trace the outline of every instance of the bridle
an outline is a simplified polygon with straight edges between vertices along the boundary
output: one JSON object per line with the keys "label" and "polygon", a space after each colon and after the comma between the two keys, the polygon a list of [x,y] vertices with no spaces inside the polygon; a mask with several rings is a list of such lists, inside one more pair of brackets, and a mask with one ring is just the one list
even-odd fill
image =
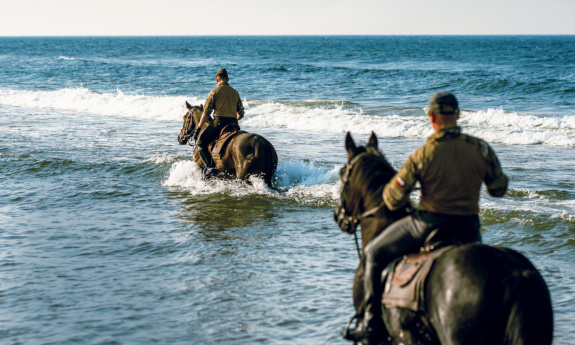
{"label": "bridle", "polygon": [[342,177],[342,183],[340,191],[340,198],[338,206],[334,212],[334,218],[341,230],[350,234],[355,234],[356,247],[359,255],[361,258],[361,253],[358,242],[357,233],[357,226],[361,220],[374,215],[382,209],[385,205],[383,201],[375,207],[364,212],[356,217],[348,210],[346,201],[348,196],[350,186],[349,179],[352,171],[356,163],[363,157],[369,153],[367,151],[359,154],[353,158],[350,162],[346,163],[345,168],[346,169]]}
{"label": "bridle", "polygon": [[185,136],[188,141],[188,145],[192,146],[196,146],[193,140],[188,140],[190,139],[193,125],[193,113],[196,108],[195,106],[188,110],[188,113],[183,117],[185,118],[184,123],[184,127],[186,131],[186,132]]}

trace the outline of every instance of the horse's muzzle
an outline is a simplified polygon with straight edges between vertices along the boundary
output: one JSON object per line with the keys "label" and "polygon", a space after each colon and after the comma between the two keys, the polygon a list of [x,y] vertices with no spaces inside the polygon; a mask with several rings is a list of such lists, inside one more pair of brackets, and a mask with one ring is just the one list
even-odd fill
{"label": "horse's muzzle", "polygon": [[190,137],[190,135],[179,135],[178,137],[178,141],[180,145],[185,145],[188,141]]}
{"label": "horse's muzzle", "polygon": [[338,225],[341,230],[350,234],[352,234],[356,231],[357,225],[357,221],[356,221],[349,215],[347,215],[345,210],[342,206],[342,208],[339,208],[334,211],[334,219]]}

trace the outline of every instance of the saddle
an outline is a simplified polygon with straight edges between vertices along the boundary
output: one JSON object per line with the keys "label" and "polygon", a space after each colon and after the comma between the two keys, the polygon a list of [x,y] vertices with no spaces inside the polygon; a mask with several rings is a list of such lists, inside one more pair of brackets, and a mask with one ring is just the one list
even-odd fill
{"label": "saddle", "polygon": [[229,124],[222,128],[222,129],[216,138],[208,145],[208,149],[210,152],[213,160],[216,165],[221,161],[221,157],[230,141],[235,135],[248,132],[240,130],[239,125],[235,124]]}
{"label": "saddle", "polygon": [[409,254],[395,260],[385,268],[382,274],[382,286],[384,286],[382,297],[382,304],[387,308],[394,308],[398,307],[411,310],[415,312],[424,311],[425,301],[425,288],[427,277],[433,265],[440,256],[448,251],[453,249],[462,244],[471,242],[457,239],[454,234],[448,231],[441,232],[436,228],[427,238],[424,245],[418,253]]}

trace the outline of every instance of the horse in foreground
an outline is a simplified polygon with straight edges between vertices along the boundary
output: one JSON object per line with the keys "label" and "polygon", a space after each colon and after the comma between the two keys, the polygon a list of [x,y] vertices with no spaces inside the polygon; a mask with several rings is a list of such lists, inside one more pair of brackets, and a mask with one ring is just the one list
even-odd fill
{"label": "horse in foreground", "polygon": [[[552,343],[553,327],[553,316],[549,291],[543,279],[537,270],[524,256],[508,248],[490,246],[477,243],[456,245],[446,236],[442,238],[432,233],[422,251],[397,260],[384,270],[383,279],[382,317],[386,328],[385,344],[489,345],[548,345]],[[347,155],[347,163],[340,173],[342,184],[339,204],[335,211],[335,217],[341,230],[354,234],[358,224],[361,229],[362,248],[394,221],[406,216],[410,212],[411,204],[397,211],[390,211],[382,201],[383,187],[397,173],[377,148],[377,139],[373,132],[366,147],[357,146],[348,132],[345,141]],[[353,298],[356,311],[356,322],[360,321],[363,297],[363,260],[359,261],[353,286]],[[351,320],[344,334],[350,329]]]}
{"label": "horse in foreground", "polygon": [[[210,144],[210,150],[219,174],[223,173],[228,175],[235,176],[239,179],[246,180],[250,176],[257,176],[262,177],[265,183],[270,187],[272,186],[272,177],[277,168],[278,160],[275,149],[271,143],[263,137],[256,134],[240,131],[238,132],[230,133],[229,139],[223,143],[219,143],[215,145]],[[192,106],[186,101],[187,112],[184,116],[184,123],[178,138],[179,145],[185,145],[190,139],[193,130],[199,122],[203,112],[203,106]],[[203,163],[197,150],[194,150],[193,160],[201,167],[203,167]],[[211,119],[206,122],[203,129],[211,124]],[[222,131],[222,136],[226,130],[225,127]]]}

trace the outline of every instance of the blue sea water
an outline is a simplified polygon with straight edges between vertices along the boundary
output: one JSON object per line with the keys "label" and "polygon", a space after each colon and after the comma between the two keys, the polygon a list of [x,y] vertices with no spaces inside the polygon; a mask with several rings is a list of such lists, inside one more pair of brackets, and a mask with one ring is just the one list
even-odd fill
{"label": "blue sea water", "polygon": [[[575,250],[575,36],[388,36],[261,37],[0,37],[0,333],[0,344],[344,344],[338,333],[352,314],[351,285],[357,260],[353,239],[339,230],[331,217],[339,192],[338,170],[345,162],[343,139],[347,130],[362,144],[373,130],[387,159],[396,167],[433,132],[423,112],[429,97],[438,90],[450,90],[458,97],[462,109],[461,124],[465,132],[484,138],[494,147],[510,180],[510,190],[502,200],[482,194],[481,213],[484,242],[520,250],[539,268],[551,290],[555,314],[555,344],[572,344],[575,327],[573,254]],[[247,110],[241,128],[266,136],[278,150],[279,167],[274,184],[284,192],[272,191],[256,180],[252,185],[236,181],[204,181],[191,158],[192,148],[176,143],[187,101],[198,106],[215,86],[215,72],[225,67]]]}

